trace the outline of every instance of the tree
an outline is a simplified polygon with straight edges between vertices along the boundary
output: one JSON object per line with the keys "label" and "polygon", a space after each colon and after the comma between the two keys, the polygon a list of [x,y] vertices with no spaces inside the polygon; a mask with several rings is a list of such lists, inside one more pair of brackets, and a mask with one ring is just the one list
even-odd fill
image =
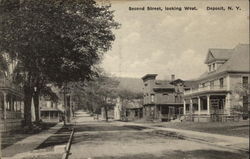
{"label": "tree", "polygon": [[122,98],[120,99],[125,99],[129,100],[134,99],[142,99],[143,97],[143,93],[141,92],[135,92],[125,89],[122,89],[118,90],[117,94]]}
{"label": "tree", "polygon": [[250,84],[244,85],[242,83],[238,83],[234,86],[233,90],[232,95],[233,96],[232,105],[233,114],[235,114],[235,112],[242,114],[243,114],[243,118],[246,113],[247,118],[249,114],[248,114],[250,109],[250,105],[249,101],[250,97],[250,90],[249,92]]}
{"label": "tree", "polygon": [[84,84],[80,83],[74,87],[74,94],[77,96],[78,102],[84,110],[85,109],[91,113],[95,113],[98,114],[101,112],[101,108],[104,108],[104,112],[106,117],[106,121],[108,121],[108,112],[112,107],[112,100],[116,98],[117,96],[117,88],[119,83],[117,79],[109,76],[102,71],[99,70],[99,76],[98,76],[94,78],[90,81],[85,82]]}
{"label": "tree", "polygon": [[116,98],[117,96],[117,88],[119,83],[115,78],[111,78],[106,76],[101,76],[103,77],[99,77],[98,84],[99,88],[98,86],[97,92],[101,99],[103,108],[104,108],[105,113],[106,121],[108,121],[108,110],[110,110],[113,104],[114,104],[112,100]]}
{"label": "tree", "polygon": [[[17,59],[21,66],[20,74],[24,91],[25,123],[30,125],[31,121],[30,110],[32,97],[37,101],[43,88],[49,83],[54,83],[60,86],[66,85],[70,82],[83,81],[91,79],[95,72],[93,65],[98,64],[101,59],[103,54],[110,49],[115,37],[111,30],[120,26],[113,20],[113,11],[110,11],[110,6],[99,6],[92,0],[25,0],[21,1],[17,0],[11,1],[1,1],[1,14],[2,24],[0,28],[0,52],[7,52],[12,58]],[[38,109],[39,103],[35,102],[35,108]]]}

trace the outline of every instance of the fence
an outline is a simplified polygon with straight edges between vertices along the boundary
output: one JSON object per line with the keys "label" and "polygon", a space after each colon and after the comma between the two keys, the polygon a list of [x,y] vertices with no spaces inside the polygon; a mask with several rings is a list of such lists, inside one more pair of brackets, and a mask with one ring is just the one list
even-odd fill
{"label": "fence", "polygon": [[210,116],[208,115],[203,115],[191,114],[187,114],[189,115],[185,115],[185,121],[195,121],[199,122],[203,121],[220,122],[235,121],[239,121],[242,117],[243,116],[239,114],[235,115],[221,114],[210,114]]}
{"label": "fence", "polygon": [[72,129],[72,131],[70,135],[70,137],[67,144],[65,148],[65,151],[62,157],[62,159],[68,159],[69,155],[71,155],[70,151],[73,138],[74,133],[74,129]]}

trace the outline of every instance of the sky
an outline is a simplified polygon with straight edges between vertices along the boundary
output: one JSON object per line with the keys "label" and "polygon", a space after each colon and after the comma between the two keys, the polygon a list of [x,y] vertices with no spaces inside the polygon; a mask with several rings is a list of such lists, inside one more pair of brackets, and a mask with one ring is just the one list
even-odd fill
{"label": "sky", "polygon": [[[158,79],[169,79],[172,73],[176,78],[180,78],[185,80],[197,78],[208,69],[204,62],[209,48],[233,48],[240,43],[249,43],[249,9],[249,5],[247,0],[234,1],[230,0],[226,1],[219,0],[207,1],[202,0],[198,1],[193,0],[189,1],[133,1],[129,1],[111,1],[111,8],[114,12],[115,20],[121,24],[121,28],[115,31],[116,39],[113,43],[112,49],[105,54],[103,61],[101,65],[105,71],[115,76],[140,78],[146,74],[150,73],[154,73],[158,74]],[[129,7],[144,7],[163,7],[175,7],[194,6],[199,10],[191,11],[129,11]],[[226,10],[224,11],[208,11],[207,6],[212,7],[219,7],[223,6]],[[234,6],[233,10],[227,10],[228,6]],[[235,6],[239,6],[241,10],[236,10]]]}

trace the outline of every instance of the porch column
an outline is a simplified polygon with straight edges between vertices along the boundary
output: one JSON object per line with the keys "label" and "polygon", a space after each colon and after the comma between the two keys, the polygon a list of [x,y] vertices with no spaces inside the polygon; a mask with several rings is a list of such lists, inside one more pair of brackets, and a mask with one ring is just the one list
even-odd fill
{"label": "porch column", "polygon": [[183,114],[186,115],[186,102],[184,98],[183,101]]}
{"label": "porch column", "polygon": [[207,114],[210,115],[210,95],[207,95]]}
{"label": "porch column", "polygon": [[227,93],[226,98],[226,102],[224,110],[225,108],[227,113],[229,115],[231,115],[231,94],[229,93]]}
{"label": "porch column", "polygon": [[198,99],[198,113],[200,117],[201,106],[200,99],[200,97],[197,97]]}
{"label": "porch column", "polygon": [[4,105],[3,112],[4,113],[3,116],[5,120],[6,118],[6,108],[8,103],[7,102],[7,95],[4,91],[3,94],[4,99],[4,103],[3,107]]}
{"label": "porch column", "polygon": [[14,99],[13,95],[10,95],[10,110],[13,111],[14,111]]}
{"label": "porch column", "polygon": [[162,106],[160,106],[160,116],[159,117],[161,121],[162,119]]}
{"label": "porch column", "polygon": [[193,113],[193,102],[191,97],[190,102],[190,109],[192,115]]}

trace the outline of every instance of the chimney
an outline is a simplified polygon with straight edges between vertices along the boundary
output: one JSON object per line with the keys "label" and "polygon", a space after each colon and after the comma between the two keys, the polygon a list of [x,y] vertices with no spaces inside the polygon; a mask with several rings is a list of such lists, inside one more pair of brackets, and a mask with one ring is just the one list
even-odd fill
{"label": "chimney", "polygon": [[175,75],[173,73],[171,76],[171,81],[174,81],[175,79]]}

